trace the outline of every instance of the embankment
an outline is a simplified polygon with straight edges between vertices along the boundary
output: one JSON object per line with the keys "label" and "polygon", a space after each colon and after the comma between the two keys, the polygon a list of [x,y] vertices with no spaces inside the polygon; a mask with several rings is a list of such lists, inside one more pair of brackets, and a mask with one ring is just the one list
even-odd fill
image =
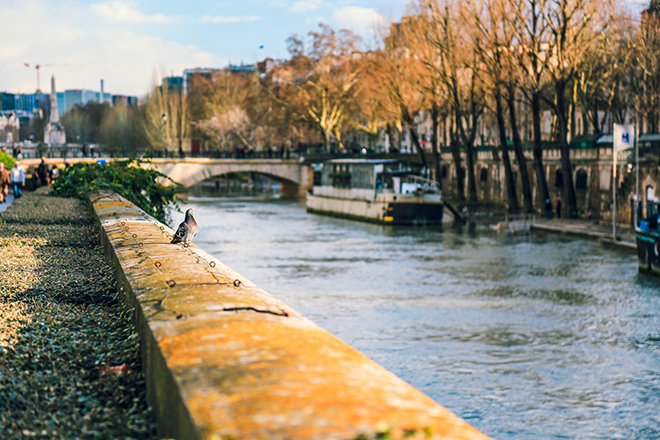
{"label": "embankment", "polygon": [[185,247],[169,244],[173,231],[118,195],[106,193],[94,197],[92,202],[100,227],[106,253],[116,267],[120,291],[125,304],[133,310],[139,334],[150,404],[155,408],[160,435],[180,439],[311,439],[404,438],[483,439],[487,437],[431,399],[298,313],[196,246]]}

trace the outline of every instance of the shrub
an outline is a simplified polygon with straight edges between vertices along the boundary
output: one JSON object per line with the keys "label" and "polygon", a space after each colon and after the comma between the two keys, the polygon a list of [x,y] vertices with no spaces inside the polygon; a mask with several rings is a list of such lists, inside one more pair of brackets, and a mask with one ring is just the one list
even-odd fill
{"label": "shrub", "polygon": [[[87,203],[92,193],[101,190],[108,190],[116,192],[132,202],[148,213],[162,222],[169,222],[169,207],[179,208],[176,202],[176,191],[180,185],[158,171],[148,167],[151,162],[147,160],[136,159],[115,160],[108,163],[77,163],[65,169],[55,181],[51,187],[51,193],[56,196],[71,197],[77,197]],[[168,180],[174,184],[166,187],[159,183],[159,178]]]}
{"label": "shrub", "polygon": [[4,163],[6,168],[4,169],[9,170],[14,167],[15,161],[13,157],[6,153],[2,151],[0,151],[0,162]]}

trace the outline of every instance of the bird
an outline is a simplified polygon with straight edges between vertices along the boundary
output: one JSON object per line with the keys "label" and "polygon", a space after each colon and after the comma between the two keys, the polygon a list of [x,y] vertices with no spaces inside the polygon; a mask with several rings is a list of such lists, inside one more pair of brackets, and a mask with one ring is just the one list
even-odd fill
{"label": "bird", "polygon": [[193,216],[193,209],[189,208],[186,212],[184,221],[180,224],[172,239],[171,243],[183,243],[183,246],[189,246],[190,242],[196,234],[198,230],[198,225],[196,221]]}

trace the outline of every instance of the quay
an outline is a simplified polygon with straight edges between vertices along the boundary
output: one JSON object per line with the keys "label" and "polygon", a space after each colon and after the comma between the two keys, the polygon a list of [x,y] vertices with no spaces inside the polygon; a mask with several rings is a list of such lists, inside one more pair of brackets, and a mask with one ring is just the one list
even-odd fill
{"label": "quay", "polygon": [[484,439],[488,437],[425,395],[298,313],[196,246],[170,245],[172,231],[117,194],[105,193],[92,199],[106,253],[116,269],[122,300],[133,312],[139,335],[149,401],[156,413],[160,435],[181,439],[357,439],[392,438]]}
{"label": "quay", "polygon": [[637,250],[634,229],[627,227],[617,226],[617,240],[614,240],[613,229],[612,225],[602,224],[596,221],[592,221],[581,219],[551,219],[537,219],[529,225],[531,230],[550,232],[564,235],[573,236],[596,241],[607,247],[612,247],[627,252],[636,254]]}

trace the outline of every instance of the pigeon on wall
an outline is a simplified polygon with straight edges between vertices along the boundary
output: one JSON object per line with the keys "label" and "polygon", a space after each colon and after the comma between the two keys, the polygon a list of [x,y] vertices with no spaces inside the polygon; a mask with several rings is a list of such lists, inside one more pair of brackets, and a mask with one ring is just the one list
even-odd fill
{"label": "pigeon on wall", "polygon": [[192,239],[196,234],[198,230],[198,226],[193,216],[193,209],[189,208],[186,212],[184,221],[180,224],[172,239],[171,243],[183,243],[184,246],[189,246],[189,244]]}

